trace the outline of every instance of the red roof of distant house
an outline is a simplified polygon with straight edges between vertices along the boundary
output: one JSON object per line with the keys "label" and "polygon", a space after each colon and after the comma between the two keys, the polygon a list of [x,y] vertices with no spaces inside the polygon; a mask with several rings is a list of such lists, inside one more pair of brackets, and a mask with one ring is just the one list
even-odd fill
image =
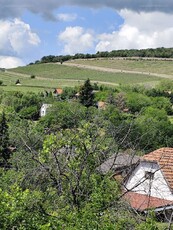
{"label": "red roof of distant house", "polygon": [[171,189],[173,189],[173,148],[161,148],[159,149],[154,151],[150,153],[145,155],[142,159],[144,161],[155,162],[159,165],[164,177],[166,180]]}
{"label": "red roof of distant house", "polygon": [[97,104],[99,109],[105,109],[106,105],[107,104],[103,101],[98,101],[98,103]]}
{"label": "red roof of distant house", "polygon": [[55,88],[55,93],[59,95],[63,93],[63,89],[59,88],[57,88],[56,90]]}
{"label": "red roof of distant house", "polygon": [[130,203],[131,207],[137,209],[135,210],[143,211],[147,209],[162,207],[164,206],[173,204],[173,201],[162,199],[146,195],[133,192],[127,192],[124,197],[126,201],[128,201]]}

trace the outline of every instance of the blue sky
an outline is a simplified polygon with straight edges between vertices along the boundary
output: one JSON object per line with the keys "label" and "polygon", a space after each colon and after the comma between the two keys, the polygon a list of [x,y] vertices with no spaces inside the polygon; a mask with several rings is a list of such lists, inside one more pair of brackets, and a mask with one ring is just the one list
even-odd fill
{"label": "blue sky", "polygon": [[[84,28],[87,30],[94,31],[97,35],[105,32],[108,33],[114,30],[118,30],[119,26],[123,23],[123,18],[114,10],[110,8],[92,9],[91,8],[73,7],[65,6],[67,7],[60,7],[59,9],[55,10],[54,14],[61,18],[56,21],[52,21],[44,20],[43,18],[28,11],[23,15],[22,20],[29,24],[34,32],[38,34],[41,41],[40,55],[42,56],[51,54],[53,55],[66,54],[70,54],[63,51],[63,47],[64,43],[58,40],[58,34],[59,34],[69,27],[73,28],[78,27]],[[84,53],[88,52],[89,53],[95,53],[94,47],[84,50]],[[76,54],[72,52],[71,54]]]}
{"label": "blue sky", "polygon": [[165,0],[164,2],[160,0],[120,0],[109,0],[105,1],[101,0],[66,0],[62,1],[58,0],[41,0],[37,1],[31,0],[0,0],[1,7],[0,10],[0,67],[8,68],[27,64],[47,55],[54,55],[82,53],[95,53],[98,51],[109,51],[118,49],[122,49],[166,47],[173,47],[173,4],[172,0]]}

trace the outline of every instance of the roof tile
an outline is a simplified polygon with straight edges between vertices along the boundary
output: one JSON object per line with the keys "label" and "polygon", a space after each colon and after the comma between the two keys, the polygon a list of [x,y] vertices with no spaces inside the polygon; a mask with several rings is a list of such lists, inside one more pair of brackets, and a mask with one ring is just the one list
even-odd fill
{"label": "roof tile", "polygon": [[144,161],[156,162],[159,165],[164,177],[166,180],[171,189],[173,189],[173,148],[161,148],[159,149],[154,151],[150,153],[145,155],[142,159]]}
{"label": "roof tile", "polygon": [[127,202],[132,206],[130,207],[137,209],[135,210],[143,211],[147,209],[162,207],[164,206],[173,204],[173,201],[162,199],[154,197],[148,196],[146,195],[133,192],[127,192],[124,197]]}

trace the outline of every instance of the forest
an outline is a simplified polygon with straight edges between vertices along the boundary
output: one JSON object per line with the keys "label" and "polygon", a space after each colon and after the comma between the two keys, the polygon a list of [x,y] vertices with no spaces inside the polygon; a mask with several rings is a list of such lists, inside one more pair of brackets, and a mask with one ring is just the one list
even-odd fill
{"label": "forest", "polygon": [[[114,179],[111,171],[104,175],[96,169],[115,152],[134,151],[139,156],[161,147],[173,147],[173,83],[170,79],[162,81],[154,88],[147,88],[141,85],[109,87],[92,84],[87,78],[82,86],[71,88],[65,87],[62,94],[55,96],[52,92],[46,93],[20,92],[0,91],[0,218],[0,229],[9,229],[30,230],[39,229],[43,230],[54,229],[65,229],[70,230],[85,229],[115,229],[119,230],[130,229],[142,230],[147,229],[155,230],[161,229],[152,211],[146,216],[135,212],[122,197],[121,182]],[[43,104],[51,104],[45,116],[40,117],[40,109]],[[104,102],[104,108],[98,107],[100,101]]]}

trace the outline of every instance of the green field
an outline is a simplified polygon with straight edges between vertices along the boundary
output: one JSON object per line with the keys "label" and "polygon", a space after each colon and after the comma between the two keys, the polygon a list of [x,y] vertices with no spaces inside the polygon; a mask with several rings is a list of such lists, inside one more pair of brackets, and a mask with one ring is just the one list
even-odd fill
{"label": "green field", "polygon": [[32,74],[42,78],[61,79],[81,80],[85,80],[88,78],[93,81],[97,81],[111,83],[120,84],[130,84],[147,82],[154,81],[158,81],[158,78],[153,76],[137,74],[118,73],[113,73],[109,72],[86,69],[75,66],[70,66],[55,64],[37,64],[39,65],[34,65],[12,69],[12,71],[19,73],[32,75]]}
{"label": "green field", "polygon": [[101,59],[86,59],[88,60],[77,59],[70,62],[75,63],[82,64],[86,65],[104,67],[109,68],[126,70],[133,71],[148,72],[153,73],[164,74],[173,75],[173,60],[164,60],[144,59],[122,59],[114,58],[115,59],[108,58],[103,58]]}
{"label": "green field", "polygon": [[[58,87],[70,87],[82,85],[85,80],[89,78],[92,82],[96,82],[101,85],[115,86],[120,84],[122,85],[135,84],[155,85],[163,78],[151,75],[130,73],[119,72],[115,73],[97,70],[88,69],[77,66],[67,66],[64,64],[38,64],[36,65],[31,65],[23,67],[19,67],[14,69],[11,69],[5,72],[0,72],[0,78],[3,82],[3,84],[0,88],[6,91],[29,91],[37,92],[45,90],[51,90]],[[102,67],[113,68],[113,67],[118,68],[122,67],[124,70],[129,68],[130,64],[133,66],[130,68],[136,70],[134,64],[138,63],[138,69],[140,61],[134,61],[114,60],[110,60],[76,60],[72,63],[82,63],[86,65],[97,65]],[[16,86],[15,83],[18,78],[22,84],[20,86]],[[31,75],[35,75],[35,79],[31,79]],[[155,72],[159,71],[156,67]],[[173,62],[165,62],[169,64]],[[118,62],[119,64],[114,65]]]}
{"label": "green field", "polygon": [[[51,90],[58,87],[65,86],[74,86],[79,83],[77,82],[76,84],[76,82],[64,79],[65,80],[61,79],[41,78],[37,77],[35,79],[31,79],[30,75],[23,75],[15,73],[11,73],[10,72],[6,73],[0,73],[0,80],[4,81],[3,82],[3,84],[0,88],[6,91],[24,91],[22,92],[30,91],[37,92],[47,90]],[[16,85],[15,83],[17,79],[19,79],[21,84],[22,85]]]}

